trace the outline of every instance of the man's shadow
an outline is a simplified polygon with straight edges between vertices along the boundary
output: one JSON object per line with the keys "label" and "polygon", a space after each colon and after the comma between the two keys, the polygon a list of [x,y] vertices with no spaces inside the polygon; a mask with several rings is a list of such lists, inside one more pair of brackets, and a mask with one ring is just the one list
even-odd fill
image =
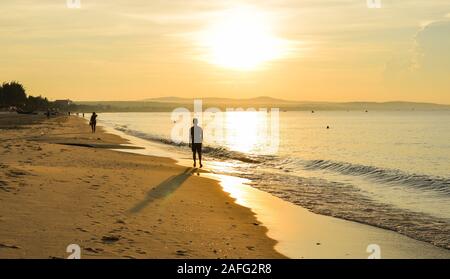
{"label": "man's shadow", "polygon": [[157,200],[164,198],[168,196],[181,186],[187,179],[190,176],[195,172],[195,168],[189,168],[186,168],[184,172],[180,174],[171,177],[162,182],[154,188],[149,191],[145,199],[139,203],[128,211],[132,213],[137,213],[143,209],[149,204]]}

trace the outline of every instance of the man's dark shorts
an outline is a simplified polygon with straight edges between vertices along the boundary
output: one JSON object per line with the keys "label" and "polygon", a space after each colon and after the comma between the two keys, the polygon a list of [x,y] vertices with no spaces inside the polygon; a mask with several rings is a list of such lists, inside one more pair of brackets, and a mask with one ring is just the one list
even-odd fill
{"label": "man's dark shorts", "polygon": [[202,143],[193,143],[192,146],[192,152],[194,153],[196,152],[200,154],[202,151]]}

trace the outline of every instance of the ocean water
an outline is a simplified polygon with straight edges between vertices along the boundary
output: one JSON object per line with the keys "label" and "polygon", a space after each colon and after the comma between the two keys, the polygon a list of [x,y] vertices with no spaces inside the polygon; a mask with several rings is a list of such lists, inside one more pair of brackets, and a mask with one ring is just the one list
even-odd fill
{"label": "ocean water", "polygon": [[[315,212],[393,230],[416,239],[425,241],[450,250],[450,111],[423,112],[419,111],[319,112],[282,112],[277,113],[255,112],[232,112],[204,114],[201,120],[205,131],[204,160],[215,163],[210,165],[214,172],[234,175],[249,179],[250,185]],[[183,118],[169,113],[106,113],[99,116],[100,123],[129,134],[151,141],[163,142],[174,152],[190,152],[185,144],[189,138],[187,133],[192,115],[187,115]]]}

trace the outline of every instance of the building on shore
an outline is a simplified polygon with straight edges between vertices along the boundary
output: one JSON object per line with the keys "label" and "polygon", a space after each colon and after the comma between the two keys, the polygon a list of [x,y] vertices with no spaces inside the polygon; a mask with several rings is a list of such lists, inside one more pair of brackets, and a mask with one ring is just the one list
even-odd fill
{"label": "building on shore", "polygon": [[67,107],[73,104],[73,102],[69,99],[65,99],[63,100],[55,100],[54,103],[56,106],[61,107]]}

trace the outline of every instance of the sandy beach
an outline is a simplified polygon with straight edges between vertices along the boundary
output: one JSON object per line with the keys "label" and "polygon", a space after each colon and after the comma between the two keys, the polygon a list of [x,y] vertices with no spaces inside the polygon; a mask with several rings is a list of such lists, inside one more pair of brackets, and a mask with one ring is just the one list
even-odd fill
{"label": "sandy beach", "polygon": [[86,120],[76,117],[61,116],[47,120],[41,116],[28,116],[4,113],[0,118],[1,139],[0,188],[0,258],[68,258],[66,247],[72,243],[81,246],[81,258],[325,258],[366,258],[371,255],[370,247],[380,246],[382,258],[450,258],[450,251],[383,229],[313,213],[304,208],[282,200],[268,193],[246,185],[245,179],[208,173],[208,161],[202,171],[190,167],[190,161],[169,152],[164,146],[144,141],[106,127],[100,127],[95,135],[91,133]]}
{"label": "sandy beach", "polygon": [[173,160],[155,157],[124,153],[106,149],[127,143],[123,138],[100,131],[92,135],[86,121],[76,117],[62,116],[48,120],[40,116],[0,115],[1,142],[0,151],[1,160],[0,167],[0,258],[67,258],[66,247],[72,243],[81,246],[81,258],[281,258],[285,257],[274,250],[275,241],[267,237],[267,229],[257,221],[254,214],[248,208],[235,204],[232,198],[224,192],[216,181],[198,176],[192,169],[176,165]]}
{"label": "sandy beach", "polygon": [[[448,76],[450,69],[450,1],[356,1],[85,1],[85,0],[0,1],[1,17],[0,123],[0,259],[67,259],[166,259],[185,264],[177,274],[191,274],[187,260],[213,259],[224,266],[199,264],[209,271],[196,273],[200,276],[214,274],[240,276],[258,274],[276,277],[277,272],[296,274],[307,259],[450,259],[450,80]],[[313,272],[334,272],[334,268],[313,265]],[[248,259],[228,269],[229,259]],[[175,272],[156,261],[158,272]],[[294,272],[280,266],[288,262]]]}

